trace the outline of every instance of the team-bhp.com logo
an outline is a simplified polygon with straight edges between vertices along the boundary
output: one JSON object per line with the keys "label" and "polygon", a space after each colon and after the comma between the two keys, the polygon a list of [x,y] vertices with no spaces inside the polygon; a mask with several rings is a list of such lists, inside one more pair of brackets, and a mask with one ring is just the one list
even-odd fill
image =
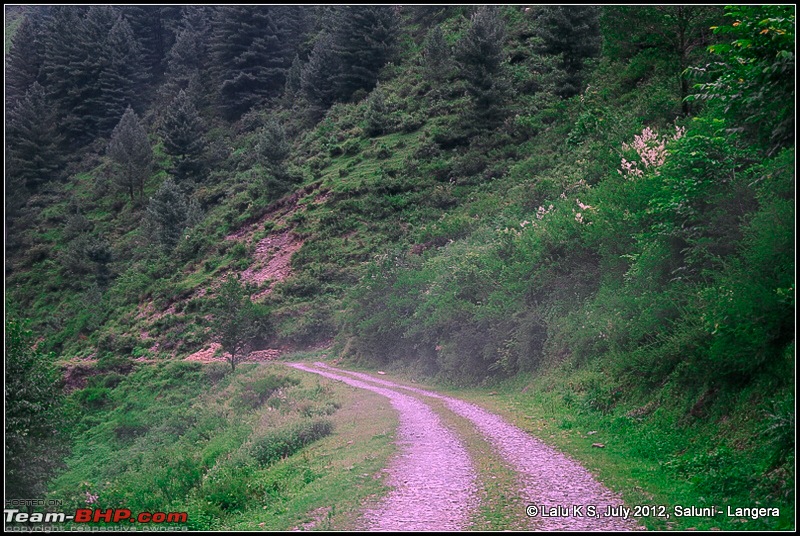
{"label": "team-bhp.com logo", "polygon": [[126,522],[148,524],[182,523],[186,523],[188,519],[188,512],[172,512],[168,513],[162,512],[142,512],[134,515],[129,509],[104,509],[85,508],[77,509],[74,514],[67,514],[63,512],[31,513],[23,512],[17,509],[4,508],[4,516],[6,523],[63,523],[69,521],[76,523],[122,523]]}

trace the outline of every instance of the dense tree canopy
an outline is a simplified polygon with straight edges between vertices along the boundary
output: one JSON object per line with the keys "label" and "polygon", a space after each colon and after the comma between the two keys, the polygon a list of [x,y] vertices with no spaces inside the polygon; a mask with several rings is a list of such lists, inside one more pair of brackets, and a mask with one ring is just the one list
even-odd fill
{"label": "dense tree canopy", "polygon": [[296,31],[303,26],[298,20],[304,15],[299,7],[277,6],[245,7],[221,7],[216,18],[211,48],[217,69],[220,107],[229,118],[237,118],[256,104],[278,96],[284,88],[286,74],[296,53],[296,46],[301,36]]}

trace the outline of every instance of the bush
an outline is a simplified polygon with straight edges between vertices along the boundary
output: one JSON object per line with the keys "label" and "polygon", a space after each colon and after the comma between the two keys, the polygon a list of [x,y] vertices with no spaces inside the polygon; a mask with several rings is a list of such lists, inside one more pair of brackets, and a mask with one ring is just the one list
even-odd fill
{"label": "bush", "polygon": [[219,464],[207,473],[200,490],[201,496],[210,504],[214,505],[227,512],[237,511],[246,508],[249,502],[253,499],[257,491],[257,486],[252,486],[255,467],[241,454],[234,453],[230,458]]}
{"label": "bush", "polygon": [[74,397],[81,405],[90,410],[94,410],[102,408],[107,404],[110,391],[110,389],[106,387],[88,387],[75,393]]}
{"label": "bush", "polygon": [[142,415],[129,412],[121,412],[117,418],[113,426],[114,436],[121,441],[128,441],[145,434],[149,428],[147,424],[142,421]]}
{"label": "bush", "polygon": [[319,419],[311,421],[304,422],[276,430],[256,440],[251,447],[251,452],[254,458],[262,465],[268,465],[290,456],[304,447],[332,433],[333,425],[331,421],[324,419]]}
{"label": "bush", "polygon": [[290,385],[296,385],[300,382],[293,378],[273,375],[269,375],[264,377],[254,379],[242,385],[241,389],[238,395],[237,405],[250,409],[255,409],[259,407],[267,401],[273,393],[283,387]]}

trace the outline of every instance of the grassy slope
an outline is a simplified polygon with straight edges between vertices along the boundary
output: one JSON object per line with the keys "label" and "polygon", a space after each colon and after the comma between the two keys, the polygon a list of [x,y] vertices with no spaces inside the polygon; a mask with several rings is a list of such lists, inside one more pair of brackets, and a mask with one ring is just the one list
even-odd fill
{"label": "grassy slope", "polygon": [[[93,385],[115,385],[76,392],[72,399],[84,407],[85,415],[77,426],[80,432],[66,470],[52,483],[50,497],[63,500],[66,508],[85,506],[86,492],[99,496],[95,506],[128,508],[134,511],[188,511],[190,529],[289,530],[306,524],[329,529],[353,528],[362,502],[384,490],[381,470],[394,450],[392,441],[397,419],[384,398],[293,370],[283,365],[241,365],[233,375],[222,366],[175,362],[165,367],[144,365],[124,379],[114,374],[94,377]],[[322,420],[334,425],[330,435],[313,435],[314,442],[282,459],[266,461],[258,448],[289,437],[297,426]],[[369,419],[363,420],[364,408],[369,408]]]}

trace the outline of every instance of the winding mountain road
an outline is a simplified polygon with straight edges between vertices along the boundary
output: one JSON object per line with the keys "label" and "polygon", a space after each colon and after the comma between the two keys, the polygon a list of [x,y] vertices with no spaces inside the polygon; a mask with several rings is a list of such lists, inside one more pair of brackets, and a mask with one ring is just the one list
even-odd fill
{"label": "winding mountain road", "polygon": [[[312,364],[290,363],[292,367],[377,393],[388,398],[399,415],[398,443],[401,450],[389,468],[391,491],[377,508],[366,510],[362,520],[365,530],[447,531],[454,530],[469,530],[471,518],[479,506],[476,470],[461,439],[446,426],[425,400],[439,399],[448,410],[470,422],[482,437],[517,476],[518,494],[526,504],[537,506],[536,515],[527,518],[531,530],[610,531],[635,530],[640,528],[634,519],[605,514],[623,505],[621,499],[600,483],[585,469],[573,460],[498,416],[470,403],[430,391],[402,385],[366,374],[338,369],[319,362]],[[526,512],[520,512],[520,517],[526,517]]]}

